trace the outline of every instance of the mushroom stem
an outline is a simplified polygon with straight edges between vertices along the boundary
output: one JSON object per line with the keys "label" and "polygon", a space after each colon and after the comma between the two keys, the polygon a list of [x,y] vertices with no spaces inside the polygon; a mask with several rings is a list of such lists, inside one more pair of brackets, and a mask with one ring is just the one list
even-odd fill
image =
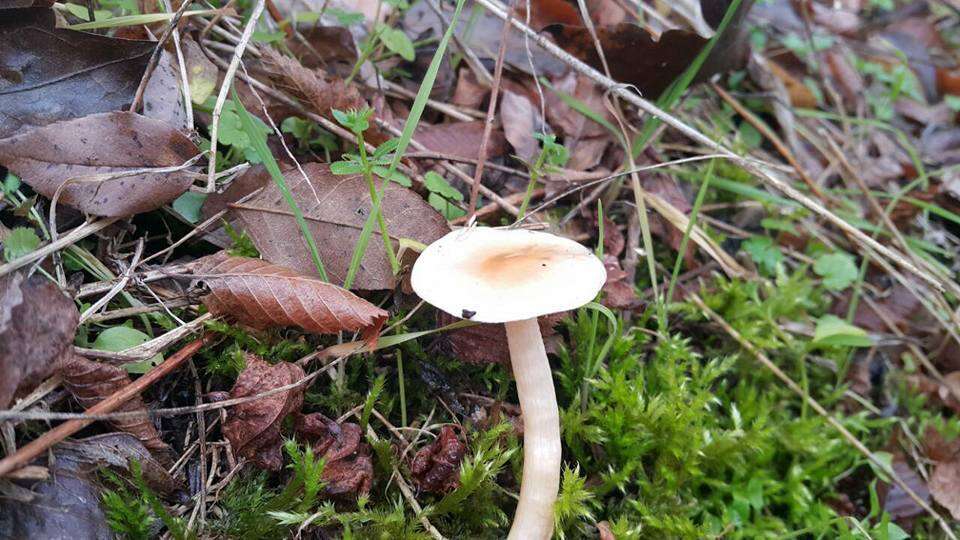
{"label": "mushroom stem", "polygon": [[561,450],[558,407],[551,373],[537,318],[505,323],[509,349],[524,424],[524,449],[523,472],[519,501],[509,536],[512,540],[550,540],[554,523],[554,505],[559,488],[561,461]]}

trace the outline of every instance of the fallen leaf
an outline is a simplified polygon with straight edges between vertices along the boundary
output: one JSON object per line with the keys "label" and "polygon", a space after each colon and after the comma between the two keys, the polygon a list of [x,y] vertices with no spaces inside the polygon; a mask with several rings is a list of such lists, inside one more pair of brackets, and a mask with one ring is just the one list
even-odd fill
{"label": "fallen leaf", "polygon": [[471,69],[464,67],[459,70],[459,74],[456,86],[451,101],[452,104],[467,108],[478,109],[482,104],[489,91],[488,88],[478,82],[475,75]]}
{"label": "fallen leaf", "polygon": [[181,82],[175,56],[163,50],[155,70],[152,74],[144,91],[142,109],[143,116],[159,121],[183,133],[189,132],[194,127],[188,124],[181,89]]}
{"label": "fallen leaf", "polygon": [[[284,178],[316,241],[321,259],[332,282],[341,283],[346,276],[354,248],[366,219],[372,208],[368,187],[362,176],[335,176],[327,164],[311,163],[302,165],[309,181],[296,169],[286,171]],[[274,183],[249,201],[233,206],[241,224],[265,259],[309,276],[316,276],[317,272],[292,212]],[[427,245],[450,231],[446,220],[416,193],[390,182],[384,190],[381,209],[392,239],[409,238]],[[379,232],[375,227],[354,282],[354,288],[367,290],[392,289],[396,283]]]}
{"label": "fallen leaf", "polygon": [[37,274],[28,278],[25,273],[17,272],[0,278],[0,409],[6,409],[19,388],[30,389],[52,373],[57,359],[72,343],[79,318],[79,313],[73,301],[66,297],[53,282]]}
{"label": "fallen leaf", "polygon": [[935,501],[948,510],[954,519],[960,519],[960,461],[954,460],[938,463],[933,470],[929,483],[929,490]]}
{"label": "fallen leaf", "polygon": [[339,69],[345,69],[347,76],[358,58],[357,49],[351,32],[346,28],[338,26],[312,26],[299,29],[300,36],[286,40],[290,50],[303,67],[310,69],[320,69],[340,73]]}
{"label": "fallen leaf", "polygon": [[622,254],[626,244],[625,237],[615,222],[605,215],[603,219],[603,233],[604,255],[608,255],[618,257]]}
{"label": "fallen leaf", "polygon": [[115,536],[99,503],[101,491],[88,474],[71,465],[58,463],[52,470],[48,478],[28,486],[34,495],[30,501],[6,499],[0,505],[0,538],[11,539],[38,539],[61,540],[79,539],[90,540],[113,540]]}
{"label": "fallen leaf", "polygon": [[816,108],[818,104],[817,99],[812,90],[808,87],[802,81],[789,71],[778,63],[768,58],[768,65],[771,71],[783,84],[788,94],[791,106],[799,108]]}
{"label": "fallen leaf", "polygon": [[[127,385],[131,382],[124,368],[90,360],[68,351],[61,357],[57,367],[66,388],[82,407],[87,409],[101,401]],[[107,423],[134,436],[165,466],[172,464],[172,452],[169,446],[162,441],[150,418],[145,416],[113,419]],[[146,412],[146,407],[140,396],[135,396],[117,408],[114,412]]]}
{"label": "fallen leaf", "polygon": [[[708,40],[692,31],[675,29],[666,31],[656,41],[646,29],[631,23],[623,23],[613,26],[595,28],[613,79],[637,87],[643,95],[656,99],[691,64]],[[747,27],[741,24],[753,3],[753,0],[743,0],[725,32],[720,38],[696,75],[694,82],[704,81],[715,74],[738,68],[745,63],[749,45],[745,39]],[[553,24],[542,29],[548,31],[564,49],[601,72],[604,67],[596,50],[593,38],[585,26],[565,24]],[[717,2],[703,2],[714,6],[713,12],[723,14],[730,1]]]}
{"label": "fallen leaf", "polygon": [[187,72],[187,77],[190,90],[191,101],[196,104],[201,104],[216,91],[219,74],[217,67],[203,52],[199,45],[192,39],[185,36],[182,40],[182,49]]}
{"label": "fallen leaf", "polygon": [[[926,513],[911,496],[907,494],[899,484],[891,484],[883,495],[883,509],[890,513],[890,517],[895,520],[902,520],[912,518]],[[925,502],[929,502],[930,493],[925,482],[907,461],[902,454],[898,453],[893,456],[892,467],[895,473]]]}
{"label": "fallen leaf", "polygon": [[197,260],[190,266],[197,280],[209,288],[210,293],[201,299],[211,314],[231,316],[243,324],[258,329],[280,326],[297,326],[310,333],[325,334],[360,331],[366,340],[374,342],[388,316],[387,312],[337,286],[258,259],[229,256],[225,251]]}
{"label": "fallen leaf", "polygon": [[607,279],[603,287],[604,296],[602,300],[603,305],[615,309],[630,309],[636,307],[639,301],[633,286],[627,279],[628,275],[621,267],[619,261],[615,256],[609,255],[605,255],[604,260],[604,265],[607,271]]}
{"label": "fallen leaf", "polygon": [[32,128],[92,114],[121,110],[129,107],[156,44],[148,41],[125,40],[55,27],[56,19],[54,10],[39,8],[0,10],[0,120],[0,139],[22,133]]}
{"label": "fallen leaf", "polygon": [[611,529],[609,522],[605,521],[601,521],[597,523],[598,536],[598,540],[617,540]]}
{"label": "fallen leaf", "polygon": [[337,423],[318,413],[297,416],[296,431],[312,444],[313,448],[322,456],[325,462],[322,479],[325,483],[325,492],[327,496],[353,500],[358,496],[366,494],[370,491],[373,478],[373,468],[369,446],[362,441],[362,433],[359,425],[352,423]]}
{"label": "fallen leaf", "polygon": [[[436,344],[441,350],[450,356],[466,363],[477,364],[499,363],[509,366],[510,362],[510,356],[507,344],[506,331],[503,324],[480,324],[446,332],[439,337]],[[566,316],[566,312],[541,316],[538,320],[542,336],[546,338],[556,334],[554,327]],[[460,319],[438,310],[437,314],[438,326],[445,326],[460,320]]]}
{"label": "fallen leaf", "polygon": [[[262,66],[268,75],[275,83],[295,97],[301,100],[318,114],[332,120],[332,109],[342,110],[359,109],[369,105],[360,94],[356,86],[347,84],[340,79],[327,75],[324,71],[307,69],[296,60],[276,52],[270,48],[263,48]],[[379,144],[389,139],[372,120],[370,126],[364,133],[365,141],[375,144]]]}
{"label": "fallen leaf", "polygon": [[506,139],[513,147],[515,153],[521,160],[532,164],[540,149],[540,145],[533,135],[543,129],[543,120],[533,103],[527,96],[504,89],[500,105],[500,115]]}
{"label": "fallen leaf", "polygon": [[[228,410],[227,419],[223,426],[223,434],[229,441],[236,456],[248,459],[258,467],[274,471],[280,470],[283,462],[281,448],[283,441],[280,431],[282,421],[289,414],[299,410],[303,401],[303,387],[297,387],[286,391],[278,392],[252,401],[241,403]],[[294,383],[304,378],[304,371],[295,364],[282,362],[272,365],[255,355],[245,354],[246,365],[229,394],[230,399],[245,398]]]}
{"label": "fallen leaf", "polygon": [[[477,159],[483,136],[485,121],[470,121],[434,125],[422,124],[416,130],[414,138],[430,151],[447,154],[468,159]],[[485,159],[492,159],[503,155],[506,150],[506,142],[503,131],[495,127],[491,132],[486,151]]]}
{"label": "fallen leaf", "polygon": [[460,439],[452,426],[446,425],[441,430],[440,434],[436,440],[420,449],[411,460],[409,465],[413,480],[420,490],[433,493],[447,493],[459,487],[460,483],[459,475],[461,462],[467,450],[466,445]]}
{"label": "fallen leaf", "polygon": [[81,178],[63,189],[58,202],[90,214],[111,217],[124,217],[153,210],[171,201],[188,189],[193,179],[186,172],[166,173],[142,173],[109,179],[103,177],[85,178],[94,175],[113,175],[150,167],[168,167],[181,165],[200,152],[185,135],[162,123],[130,112],[115,112],[87,116],[82,118],[55,123],[0,141],[0,162],[43,196],[52,198],[63,183],[72,178]]}
{"label": "fallen leaf", "polygon": [[128,470],[133,459],[140,465],[143,478],[149,487],[165,497],[171,497],[177,493],[185,491],[185,485],[167,472],[166,468],[159,463],[136,437],[128,433],[115,432],[92,436],[83,439],[62,441],[57,446],[57,454],[58,462],[67,462],[89,468],[111,467]]}

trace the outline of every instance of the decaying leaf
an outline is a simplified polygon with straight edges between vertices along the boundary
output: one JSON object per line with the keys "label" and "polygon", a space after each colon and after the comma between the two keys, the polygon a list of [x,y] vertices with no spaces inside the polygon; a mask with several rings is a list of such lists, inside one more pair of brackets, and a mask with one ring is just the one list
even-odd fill
{"label": "decaying leaf", "polygon": [[[656,41],[646,29],[631,23],[622,23],[611,27],[595,28],[613,79],[636,86],[646,97],[656,98],[691,64],[709,39],[689,30],[667,30]],[[753,0],[743,0],[725,32],[720,38],[698,72],[694,82],[704,81],[714,74],[737,68],[745,62],[748,45],[745,38],[747,29],[741,24],[753,3]],[[564,49],[602,72],[604,68],[596,49],[593,39],[586,27],[567,24],[553,24],[545,28]],[[724,1],[700,3],[711,4],[711,12],[721,14],[719,18],[712,14],[713,23],[718,23],[730,2]]]}
{"label": "decaying leaf", "polygon": [[467,450],[466,446],[460,439],[452,426],[447,425],[442,428],[439,436],[436,440],[420,449],[414,456],[410,463],[410,469],[414,481],[422,491],[437,493],[447,493],[459,487],[459,474],[461,462]]}
{"label": "decaying leaf", "polygon": [[88,115],[125,109],[130,106],[151,54],[156,46],[154,42],[117,39],[95,34],[55,28],[56,18],[53,10],[40,8],[6,9],[0,12],[0,128],[0,139],[24,132],[32,128]]}
{"label": "decaying leaf", "polygon": [[25,273],[14,273],[0,278],[0,410],[9,406],[18,388],[28,389],[40,382],[54,370],[56,361],[72,343],[79,317],[75,304],[61,292],[55,284],[40,275],[34,275],[28,278]]}
{"label": "decaying leaf", "polygon": [[637,306],[639,299],[635,293],[633,285],[626,279],[628,276],[627,272],[622,269],[619,261],[615,256],[609,255],[604,257],[604,263],[607,273],[607,279],[603,287],[604,296],[602,302],[605,305],[614,309],[629,309]]}
{"label": "decaying leaf", "polygon": [[[306,104],[318,114],[332,119],[331,110],[336,109],[341,110],[358,109],[367,106],[367,102],[363,98],[355,86],[345,84],[342,80],[328,76],[324,71],[307,69],[296,60],[282,55],[266,47],[263,54],[263,65],[272,80]],[[370,127],[364,134],[366,140],[374,144],[382,143],[389,138],[371,121]]]}
{"label": "decaying leaf", "polygon": [[[890,513],[890,517],[895,520],[909,519],[925,514],[924,509],[897,484],[884,485],[878,489],[881,493],[884,510]],[[924,480],[910,464],[902,453],[896,453],[892,461],[893,471],[923,500],[929,503],[930,493]]]}
{"label": "decaying leaf", "polygon": [[156,68],[152,74],[144,91],[142,109],[142,114],[147,117],[161,122],[181,132],[187,133],[194,127],[188,124],[182,96],[180,78],[175,56],[168,52],[162,51]]}
{"label": "decaying leaf", "polygon": [[[284,177],[297,204],[303,213],[318,247],[321,259],[332,282],[342,283],[347,273],[353,251],[372,206],[367,184],[361,175],[335,176],[326,164],[311,163],[302,165],[309,181],[296,169],[286,170]],[[293,214],[276,185],[272,184],[247,202],[233,206],[243,227],[265,259],[309,276],[317,276],[317,271]],[[381,209],[392,239],[409,238],[428,245],[450,231],[446,220],[417,194],[391,182],[385,187]],[[379,231],[375,228],[367,247],[354,283],[354,288],[367,290],[392,289],[396,281],[389,264]]]}
{"label": "decaying leaf", "polygon": [[29,501],[4,500],[0,505],[0,539],[38,539],[61,540],[81,539],[88,540],[113,540],[115,536],[99,503],[101,491],[88,474],[69,463],[56,464],[48,478],[29,486],[35,496]]}
{"label": "decaying leaf", "polygon": [[[125,370],[119,367],[100,362],[91,361],[69,351],[61,357],[57,367],[64,381],[64,385],[82,407],[89,408],[122,388],[130,384],[130,380]],[[134,436],[164,465],[172,464],[172,452],[169,446],[162,441],[155,427],[149,418],[145,416],[115,419],[109,422],[113,426]],[[139,396],[135,396],[116,409],[114,412],[146,412],[145,404]]]}
{"label": "decaying leaf", "polygon": [[83,439],[63,441],[57,445],[57,457],[59,462],[75,463],[78,468],[94,469],[106,466],[127,470],[134,459],[140,465],[143,478],[149,487],[162,495],[169,497],[184,490],[184,484],[167,472],[166,468],[156,461],[143,444],[134,436],[128,433],[115,432],[92,436]]}
{"label": "decaying leaf", "polygon": [[110,176],[152,167],[169,167],[182,165],[200,152],[185,135],[163,123],[129,112],[115,112],[87,116],[82,118],[55,123],[0,141],[0,163],[11,170],[42,195],[52,198],[62,184],[70,179],[75,179],[61,191],[59,202],[98,216],[122,217],[153,210],[171,201],[187,190],[193,179],[186,172],[164,173],[142,173],[114,178]]}
{"label": "decaying leaf", "polygon": [[[283,442],[280,431],[282,420],[289,414],[299,410],[302,405],[304,388],[298,387],[239,404],[229,409],[223,428],[224,435],[232,445],[234,454],[247,459],[259,467],[273,471],[280,470],[283,462],[281,448]],[[305,376],[303,370],[295,364],[283,362],[273,365],[254,355],[248,353],[245,357],[246,365],[229,394],[230,399],[247,397],[259,394],[297,382]]]}
{"label": "decaying leaf", "polygon": [[[503,324],[480,324],[446,332],[436,341],[442,351],[459,360],[473,364],[501,363],[509,366],[510,356],[507,344],[506,331]],[[566,312],[541,316],[538,320],[542,336],[546,338],[556,334],[554,327],[566,316]],[[438,310],[438,326],[444,326],[461,320]]]}
{"label": "decaying leaf", "polygon": [[344,331],[360,331],[366,340],[375,340],[388,316],[387,312],[342,288],[259,259],[229,256],[225,251],[197,260],[192,267],[198,281],[202,281],[211,291],[202,301],[213,315],[231,315],[245,325],[260,329],[276,326],[297,326],[311,333],[328,334]]}
{"label": "decaying leaf", "polygon": [[373,468],[369,446],[362,441],[362,433],[359,425],[352,423],[339,424],[319,413],[298,416],[296,423],[296,431],[308,440],[323,458],[325,462],[322,478],[325,483],[325,492],[327,496],[353,500],[359,495],[368,493],[371,487],[373,478]]}

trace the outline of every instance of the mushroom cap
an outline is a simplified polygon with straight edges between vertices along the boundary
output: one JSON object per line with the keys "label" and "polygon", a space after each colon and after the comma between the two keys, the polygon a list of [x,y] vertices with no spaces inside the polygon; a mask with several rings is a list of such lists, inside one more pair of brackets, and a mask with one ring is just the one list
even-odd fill
{"label": "mushroom cap", "polygon": [[606,281],[606,270],[602,263],[589,249],[574,241],[548,233],[528,230],[473,227],[453,231],[431,244],[421,253],[412,270],[411,282],[414,290],[423,300],[454,316],[486,323],[499,323],[523,320],[576,308],[592,301]]}

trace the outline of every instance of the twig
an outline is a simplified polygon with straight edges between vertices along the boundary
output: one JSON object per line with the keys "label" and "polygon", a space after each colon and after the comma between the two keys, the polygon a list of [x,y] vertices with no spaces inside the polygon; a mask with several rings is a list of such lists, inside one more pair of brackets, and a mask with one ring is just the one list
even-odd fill
{"label": "twig", "polygon": [[141,105],[146,88],[158,63],[162,53],[164,44],[171,35],[181,19],[186,9],[193,1],[184,1],[172,18],[157,42],[146,67],[144,74],[135,93],[134,98],[129,109],[130,112],[135,112]]}
{"label": "twig", "polygon": [[106,305],[112,298],[122,291],[135,271],[143,252],[144,244],[143,237],[137,243],[135,251],[129,266],[124,272],[121,278],[107,294],[102,297],[82,313],[79,320],[79,324],[84,323],[100,309]]}
{"label": "twig", "polygon": [[256,23],[264,10],[265,0],[257,0],[251,12],[250,18],[244,28],[224,77],[212,115],[210,133],[210,150],[206,193],[213,193],[216,189],[216,159],[218,136],[218,127],[224,104],[231,87],[242,56],[249,42],[256,27]]}
{"label": "twig", "polygon": [[94,221],[88,221],[74,229],[69,233],[46,245],[23,256],[0,266],[0,277],[20,268],[42,259],[51,254],[77,242],[82,239],[90,235],[106,228],[118,220],[118,218],[107,218]]}
{"label": "twig", "polygon": [[502,79],[503,68],[510,25],[504,24],[500,38],[500,42],[491,89],[490,98],[486,114],[483,132],[476,165],[471,188],[467,216],[468,220],[474,217],[476,213],[480,187],[482,183],[482,175],[487,157],[487,149],[492,131]]}
{"label": "twig", "polygon": [[817,401],[803,390],[801,386],[793,380],[718,314],[709,308],[696,293],[687,296],[691,300],[744,349],[785,384],[840,433],[843,438],[871,462],[884,472],[921,508],[935,519],[948,538],[957,540],[948,523],[924,500],[887,464],[882,461],[839,422]]}
{"label": "twig", "polygon": [[[201,338],[190,343],[168,358],[163,363],[86,410],[92,414],[109,413],[139,394],[156,382],[179,367],[203,346],[209,338]],[[73,419],[63,423],[22,447],[17,452],[0,460],[0,478],[29,463],[45,451],[93,422],[93,419]]]}

